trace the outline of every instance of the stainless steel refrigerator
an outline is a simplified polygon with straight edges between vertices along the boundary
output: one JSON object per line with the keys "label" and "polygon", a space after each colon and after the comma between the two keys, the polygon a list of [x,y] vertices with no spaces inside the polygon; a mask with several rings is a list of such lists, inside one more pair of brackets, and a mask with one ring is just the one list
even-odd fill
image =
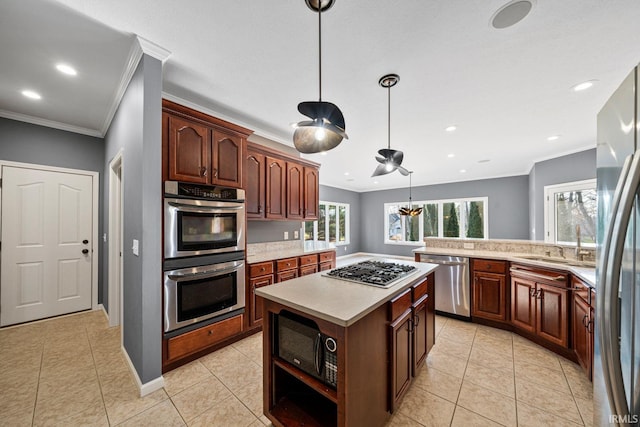
{"label": "stainless steel refrigerator", "polygon": [[638,68],[636,67],[627,77],[598,114],[597,151],[597,182],[598,200],[596,318],[594,360],[594,426],[621,425],[638,425],[640,421],[640,186],[640,138],[639,115],[640,105]]}

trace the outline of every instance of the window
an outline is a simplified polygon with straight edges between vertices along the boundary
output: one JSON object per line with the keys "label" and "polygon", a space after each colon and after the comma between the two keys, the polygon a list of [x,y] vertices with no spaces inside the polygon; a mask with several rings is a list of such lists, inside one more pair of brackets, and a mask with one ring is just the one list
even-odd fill
{"label": "window", "polygon": [[421,244],[425,237],[471,238],[488,239],[488,197],[477,197],[464,199],[421,201],[413,202],[414,206],[419,206],[424,209],[418,217],[402,216],[398,213],[400,208],[407,205],[407,203],[388,203],[384,205],[385,215],[385,243],[394,244]]}
{"label": "window", "polygon": [[545,242],[570,245],[577,245],[578,225],[579,227],[582,245],[595,247],[597,204],[596,179],[582,181],[546,186],[544,188],[545,210]]}
{"label": "window", "polygon": [[306,221],[304,224],[305,233],[304,237],[305,241],[313,240],[330,242],[339,245],[344,245],[349,244],[349,204],[321,201],[319,204],[319,211],[318,220],[314,221]]}

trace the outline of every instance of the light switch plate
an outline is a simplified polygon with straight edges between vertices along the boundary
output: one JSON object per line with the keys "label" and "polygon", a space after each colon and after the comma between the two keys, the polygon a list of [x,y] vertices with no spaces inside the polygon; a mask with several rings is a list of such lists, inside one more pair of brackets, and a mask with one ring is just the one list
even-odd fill
{"label": "light switch plate", "polygon": [[466,249],[474,249],[474,243],[463,243],[463,248]]}
{"label": "light switch plate", "polygon": [[295,230],[294,233],[294,239],[298,239],[299,237],[299,231]]}
{"label": "light switch plate", "polygon": [[135,256],[139,256],[139,241],[135,239],[133,239],[132,251]]}

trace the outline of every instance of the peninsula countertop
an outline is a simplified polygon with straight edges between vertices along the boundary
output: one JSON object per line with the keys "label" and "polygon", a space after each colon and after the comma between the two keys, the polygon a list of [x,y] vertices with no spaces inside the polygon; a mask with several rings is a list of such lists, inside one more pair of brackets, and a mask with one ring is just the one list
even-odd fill
{"label": "peninsula countertop", "polygon": [[[416,254],[457,256],[464,257],[502,260],[527,264],[536,266],[563,270],[574,274],[579,277],[589,285],[595,288],[596,282],[596,275],[595,268],[564,263],[562,259],[549,257],[546,261],[543,256],[536,256],[530,253],[521,253],[479,250],[448,248],[428,247],[421,247],[412,251]],[[570,260],[565,261],[570,262]]]}
{"label": "peninsula countertop", "polygon": [[255,294],[264,298],[298,310],[302,312],[344,327],[348,327],[400,293],[411,286],[423,280],[430,273],[436,269],[437,265],[426,263],[419,263],[394,259],[378,258],[375,260],[412,265],[416,267],[418,271],[411,274],[389,288],[384,288],[352,282],[325,276],[325,272],[305,276],[256,289]]}

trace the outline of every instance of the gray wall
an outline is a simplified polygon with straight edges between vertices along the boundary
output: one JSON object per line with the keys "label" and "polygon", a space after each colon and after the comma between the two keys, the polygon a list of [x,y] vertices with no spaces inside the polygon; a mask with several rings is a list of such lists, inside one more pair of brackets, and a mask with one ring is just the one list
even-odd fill
{"label": "gray wall", "polygon": [[[412,188],[412,199],[417,200],[430,200],[473,197],[488,197],[489,203],[489,238],[527,239],[528,225],[528,175],[510,177],[442,184],[416,187]],[[384,244],[384,203],[408,201],[408,188],[361,193],[360,211],[367,214],[360,217],[360,251],[367,252],[389,254],[393,255],[412,256],[412,251],[417,246],[388,244]]]}
{"label": "gray wall", "polygon": [[289,233],[289,240],[300,240],[293,238],[294,234],[294,231],[301,231],[302,227],[302,221],[285,221],[253,220],[248,220],[247,231],[247,243],[259,243],[268,242],[283,241],[285,230]]}
{"label": "gray wall", "polygon": [[[99,209],[98,240],[102,243],[102,235],[105,229],[103,217],[104,181],[103,167],[104,159],[104,143],[103,139],[3,118],[0,118],[0,159],[11,161],[99,172]],[[98,263],[98,303],[105,303],[107,298],[107,282],[103,280],[104,268],[103,264],[99,258]],[[100,258],[104,255],[99,253]]]}
{"label": "gray wall", "polygon": [[360,208],[361,204],[361,194],[356,192],[346,190],[328,186],[321,185],[319,195],[320,200],[329,202],[348,203],[350,211],[350,221],[349,225],[350,229],[350,241],[349,245],[339,246],[337,250],[337,256],[341,256],[361,251],[361,230],[360,223],[363,216]]}
{"label": "gray wall", "polygon": [[[147,55],[143,55],[105,138],[105,160],[102,166],[108,177],[109,163],[119,150],[123,149],[123,281],[123,338],[124,346],[143,384],[161,376],[162,351],[161,270],[161,193],[161,76],[162,66],[161,62]],[[140,242],[140,256],[134,256],[131,249],[134,238]],[[105,217],[108,218],[108,195],[105,199]]]}
{"label": "gray wall", "polygon": [[596,148],[536,163],[531,170],[529,177],[529,197],[530,201],[529,214],[529,220],[530,228],[528,238],[532,240],[544,241],[544,186],[563,183],[596,178]]}

